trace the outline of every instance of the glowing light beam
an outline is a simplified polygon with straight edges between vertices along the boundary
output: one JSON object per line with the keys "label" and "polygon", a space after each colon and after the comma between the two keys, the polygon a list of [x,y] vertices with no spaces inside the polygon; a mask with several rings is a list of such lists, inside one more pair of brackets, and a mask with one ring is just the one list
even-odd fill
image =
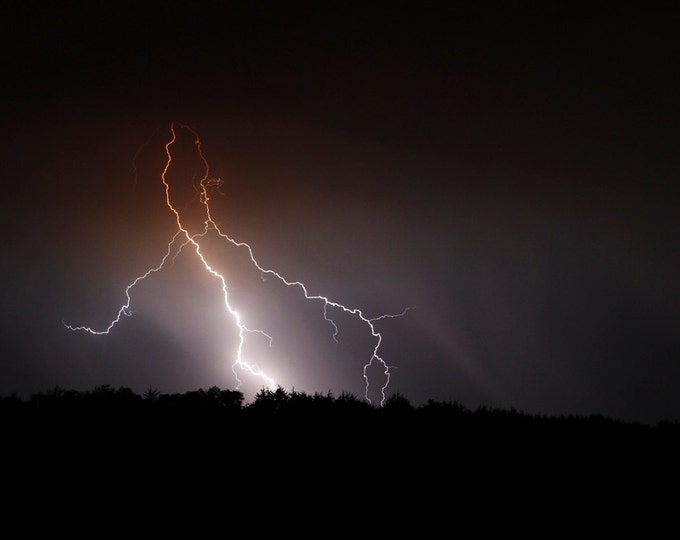
{"label": "glowing light beam", "polygon": [[[386,380],[380,390],[380,406],[384,403],[391,376],[390,368],[380,354],[382,335],[375,329],[374,322],[385,319],[403,316],[414,307],[406,307],[402,312],[369,318],[359,308],[349,307],[320,294],[310,294],[304,282],[288,279],[278,272],[261,266],[249,244],[234,239],[220,229],[212,217],[210,203],[210,191],[221,187],[223,181],[219,178],[211,178],[209,164],[202,150],[202,144],[197,133],[187,125],[173,122],[170,126],[171,138],[165,145],[166,161],[160,177],[165,189],[165,203],[174,216],[177,228],[160,263],[135,278],[125,289],[125,302],[119,309],[116,316],[104,330],[98,330],[85,326],[74,326],[62,321],[65,327],[72,331],[82,331],[97,335],[109,334],[123,317],[132,315],[132,290],[141,282],[164,267],[169,259],[173,262],[184,248],[191,248],[206,271],[219,281],[225,308],[238,329],[239,339],[232,368],[239,389],[242,383],[238,369],[262,380],[270,390],[276,387],[276,381],[242,356],[247,334],[257,333],[267,338],[271,347],[273,338],[264,331],[247,327],[243,322],[240,314],[230,303],[229,292],[226,278],[209,263],[201,247],[200,242],[211,230],[237,248],[245,249],[253,266],[260,272],[263,280],[268,276],[274,277],[286,286],[299,288],[306,299],[321,302],[323,318],[333,327],[332,339],[338,343],[339,327],[329,315],[329,308],[334,308],[357,318],[365,325],[375,341],[371,356],[364,365],[365,399],[372,402],[369,396],[370,383],[367,371],[376,361],[381,367]],[[173,161],[171,149],[177,140],[177,126],[191,134],[204,170],[202,178],[194,187],[204,215],[203,228],[200,232],[191,234],[180,213],[171,201],[171,189],[167,176]]]}

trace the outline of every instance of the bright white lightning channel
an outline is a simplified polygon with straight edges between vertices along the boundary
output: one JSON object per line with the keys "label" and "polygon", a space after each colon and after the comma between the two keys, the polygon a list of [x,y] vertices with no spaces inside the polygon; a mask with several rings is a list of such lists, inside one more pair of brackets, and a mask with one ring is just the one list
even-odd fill
{"label": "bright white lightning channel", "polygon": [[173,160],[171,149],[177,139],[175,123],[170,125],[171,139],[165,144],[166,160],[161,176],[165,191],[165,200],[166,204],[175,217],[177,229],[169,243],[166,251],[159,264],[134,279],[125,289],[125,302],[119,309],[116,316],[104,330],[96,330],[86,326],[74,326],[63,322],[65,327],[73,331],[83,331],[96,335],[107,335],[123,317],[132,315],[131,306],[132,302],[131,293],[135,286],[164,267],[169,259],[173,261],[184,248],[192,248],[204,268],[220,282],[225,307],[239,331],[239,339],[232,368],[239,388],[242,383],[238,373],[238,368],[262,380],[267,388],[273,389],[277,386],[275,380],[254,365],[243,359],[243,349],[248,333],[257,333],[267,338],[271,346],[272,337],[263,331],[249,328],[243,323],[240,314],[231,306],[226,278],[210,265],[201,249],[200,240],[211,230],[215,231],[219,236],[237,247],[246,249],[252,264],[263,275],[273,276],[287,286],[299,288],[306,299],[322,302],[323,316],[333,327],[332,337],[337,343],[338,328],[335,322],[329,317],[328,307],[338,309],[361,320],[366,326],[375,341],[371,356],[362,369],[365,383],[365,399],[370,402],[369,393],[370,383],[367,371],[376,361],[382,368],[386,379],[380,390],[380,406],[384,403],[391,375],[389,366],[380,355],[379,350],[382,343],[382,336],[374,326],[374,321],[404,316],[412,307],[408,307],[398,314],[386,314],[372,318],[366,317],[360,309],[347,306],[322,295],[311,295],[303,282],[290,280],[274,270],[262,267],[257,260],[250,245],[232,238],[218,227],[211,214],[209,189],[220,187],[222,180],[218,178],[210,178],[209,164],[203,153],[200,138],[193,129],[183,124],[177,124],[179,128],[188,131],[194,138],[194,143],[204,167],[204,174],[197,186],[198,196],[205,213],[204,227],[200,233],[191,235],[183,222],[180,212],[172,205],[170,198],[170,186],[167,180],[167,175]]}

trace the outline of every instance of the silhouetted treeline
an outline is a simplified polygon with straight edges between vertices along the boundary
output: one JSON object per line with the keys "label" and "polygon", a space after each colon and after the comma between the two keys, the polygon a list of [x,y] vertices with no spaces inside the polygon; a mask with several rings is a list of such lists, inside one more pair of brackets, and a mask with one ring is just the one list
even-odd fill
{"label": "silhouetted treeline", "polygon": [[93,469],[108,477],[151,474],[167,482],[180,470],[189,481],[197,475],[209,476],[221,472],[224,478],[256,477],[267,483],[281,476],[291,482],[304,478],[308,484],[331,482],[342,484],[352,480],[357,487],[373,481],[382,486],[389,480],[397,490],[399,478],[427,490],[439,484],[458,485],[464,477],[473,486],[482,478],[498,483],[521,484],[529,480],[557,485],[595,479],[599,482],[626,481],[662,477],[675,464],[680,446],[680,425],[676,422],[661,422],[655,425],[627,423],[597,415],[587,416],[545,416],[485,407],[471,409],[456,401],[434,401],[415,406],[401,394],[392,395],[379,407],[348,393],[334,394],[262,389],[249,404],[241,392],[214,387],[181,393],[164,394],[152,388],[140,395],[127,388],[100,386],[86,392],[56,388],[21,399],[15,396],[0,398],[1,452],[5,462],[25,471],[37,470],[51,478],[55,474],[67,482],[75,470],[87,482]]}
{"label": "silhouetted treeline", "polygon": [[496,436],[526,434],[603,436],[617,434],[649,436],[656,434],[680,434],[680,423],[666,421],[651,425],[624,422],[598,415],[584,416],[566,415],[556,416],[532,415],[517,410],[482,407],[471,409],[456,401],[430,401],[417,407],[399,393],[389,396],[381,407],[349,393],[339,395],[288,391],[282,388],[261,390],[250,403],[245,403],[243,393],[236,390],[223,390],[216,386],[183,393],[164,394],[152,388],[140,395],[128,388],[103,385],[88,391],[65,390],[57,387],[22,400],[16,396],[0,397],[0,416],[5,426],[31,421],[44,425],[57,425],[122,426],[152,428],[155,424],[162,425],[210,427],[214,429],[229,429],[235,426],[246,427],[250,425],[272,429],[310,427],[320,431],[343,426],[389,430],[395,428],[413,433],[435,430],[441,433],[460,432]]}

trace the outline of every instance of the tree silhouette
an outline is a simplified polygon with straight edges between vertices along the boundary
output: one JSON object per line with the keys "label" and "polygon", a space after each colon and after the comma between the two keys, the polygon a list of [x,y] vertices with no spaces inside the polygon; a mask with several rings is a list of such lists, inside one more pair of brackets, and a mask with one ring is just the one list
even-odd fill
{"label": "tree silhouette", "polygon": [[157,389],[150,386],[148,388],[143,395],[143,399],[148,402],[155,402],[157,401],[159,396],[160,396],[160,391]]}
{"label": "tree silhouette", "polygon": [[353,453],[358,448],[402,449],[410,446],[418,449],[424,459],[428,452],[443,457],[447,452],[467,450],[468,460],[476,452],[485,455],[497,448],[503,448],[506,456],[512,454],[519,460],[524,453],[538,459],[540,449],[558,452],[569,447],[583,453],[583,448],[633,448],[640,441],[657,448],[678,449],[680,426],[677,422],[660,422],[654,426],[626,423],[599,415],[581,416],[554,416],[530,415],[512,408],[506,410],[481,406],[473,410],[458,402],[428,400],[425,404],[416,406],[398,392],[389,396],[381,408],[344,391],[336,397],[330,392],[310,394],[293,390],[262,388],[251,403],[244,404],[243,392],[215,387],[165,395],[151,386],[140,396],[128,388],[100,385],[89,391],[68,390],[57,386],[23,400],[14,395],[0,398],[0,419],[5,429],[45,441],[77,440],[89,445],[95,436],[101,441],[133,441],[137,444],[153,444],[160,452],[163,445],[196,444],[227,451],[234,446],[248,445],[253,450],[274,445],[278,448],[308,446],[318,450],[327,445]]}

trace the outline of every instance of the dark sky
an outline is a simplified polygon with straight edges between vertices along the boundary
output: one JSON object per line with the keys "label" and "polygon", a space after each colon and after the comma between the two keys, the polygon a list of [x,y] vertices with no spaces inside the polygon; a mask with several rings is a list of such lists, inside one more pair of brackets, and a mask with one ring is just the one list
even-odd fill
{"label": "dark sky", "polygon": [[[434,398],[548,414],[600,414],[643,422],[680,418],[680,251],[678,232],[680,110],[676,47],[680,11],[668,4],[570,2],[526,7],[507,2],[309,2],[10,2],[2,6],[2,221],[3,231],[0,395],[27,395],[57,386],[86,390],[101,384],[174,392],[214,386],[233,388],[234,325],[225,314],[220,288],[189,249],[133,291],[133,312],[105,336],[69,332],[61,321],[105,329],[125,299],[125,286],[160,261],[175,230],[160,181],[172,122],[185,123],[198,133],[212,174],[225,182],[211,202],[221,229],[249,245],[262,265],[371,317],[417,306],[403,317],[374,323],[383,338],[380,352],[392,370],[388,393],[399,392],[417,405]],[[339,341],[336,345],[320,304],[259,275],[240,251],[215,241],[205,247],[229,279],[234,302],[249,324],[273,336],[271,349],[253,340],[252,358],[288,390],[364,394],[362,370],[375,344],[359,320],[338,315]],[[196,183],[195,146],[186,134],[174,147],[188,162],[172,171],[179,190]],[[384,378],[374,369],[371,399]],[[257,391],[257,381],[243,380],[246,393]]]}

